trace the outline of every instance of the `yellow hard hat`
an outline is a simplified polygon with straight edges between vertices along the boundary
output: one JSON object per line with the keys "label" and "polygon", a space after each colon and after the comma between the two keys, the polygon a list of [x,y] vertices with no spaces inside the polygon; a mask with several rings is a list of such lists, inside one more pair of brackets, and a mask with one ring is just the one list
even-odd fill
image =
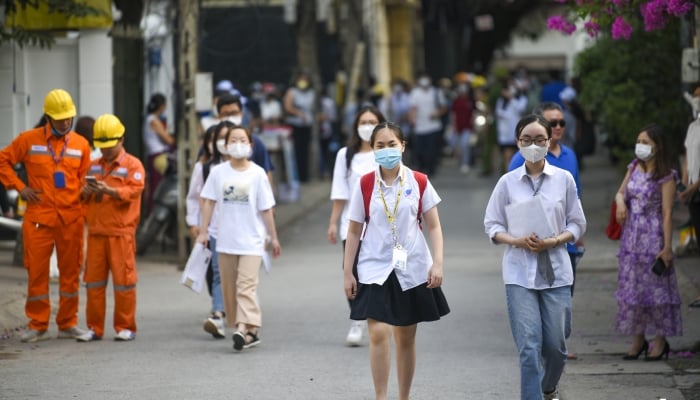
{"label": "yellow hard hat", "polygon": [[104,114],[99,116],[95,122],[93,128],[93,145],[97,148],[108,148],[116,146],[118,142],[124,135],[125,127],[117,117],[111,114]]}
{"label": "yellow hard hat", "polygon": [[76,116],[76,109],[72,99],[69,93],[62,89],[53,89],[46,95],[44,103],[44,113],[55,120],[63,120]]}

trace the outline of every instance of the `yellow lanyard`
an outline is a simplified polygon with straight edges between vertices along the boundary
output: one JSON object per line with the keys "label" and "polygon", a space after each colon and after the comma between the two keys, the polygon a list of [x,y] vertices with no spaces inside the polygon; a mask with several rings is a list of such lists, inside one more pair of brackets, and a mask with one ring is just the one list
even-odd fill
{"label": "yellow lanyard", "polygon": [[402,168],[401,176],[396,178],[400,179],[399,184],[399,188],[396,197],[395,203],[393,209],[393,213],[390,213],[382,188],[379,176],[381,175],[377,174],[376,179],[376,185],[378,186],[379,190],[380,197],[384,207],[385,214],[390,225],[392,233],[392,237],[396,246],[398,243],[396,233],[396,218],[398,210],[398,206],[400,201],[404,182],[404,172]]}

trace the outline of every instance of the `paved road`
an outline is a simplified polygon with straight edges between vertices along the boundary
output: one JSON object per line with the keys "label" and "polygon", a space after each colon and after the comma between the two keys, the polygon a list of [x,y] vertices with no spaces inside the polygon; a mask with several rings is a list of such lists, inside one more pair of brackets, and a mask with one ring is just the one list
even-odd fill
{"label": "paved road", "polygon": [[[181,399],[206,398],[261,399],[373,399],[367,347],[349,348],[342,343],[348,326],[346,303],[342,294],[340,246],[331,246],[324,240],[330,204],[324,200],[304,215],[293,220],[282,233],[283,257],[276,261],[270,274],[262,276],[259,295],[263,309],[262,345],[240,353],[233,352],[231,339],[216,340],[204,333],[200,327],[209,305],[207,296],[194,294],[178,284],[179,273],[173,264],[142,261],[140,267],[137,340],[129,343],[113,342],[109,329],[104,341],[85,344],[57,339],[33,345],[21,344],[14,337],[0,342],[0,399]],[[501,248],[489,244],[483,232],[483,210],[496,178],[464,177],[455,173],[443,173],[434,182],[443,200],[439,209],[445,235],[445,293],[453,311],[441,321],[418,326],[418,361],[413,390],[414,399],[516,399],[519,394],[517,359],[508,324],[500,272]],[[574,309],[574,334],[570,343],[581,359],[569,363],[563,382],[563,398],[581,400],[608,399],[684,399],[680,389],[700,382],[698,371],[675,375],[667,363],[622,363],[619,356],[627,347],[626,339],[613,332],[616,245],[598,234],[587,237],[588,251],[580,266]],[[612,195],[607,186],[617,184],[616,174],[584,175],[584,198],[591,209],[604,210]],[[673,341],[675,347],[691,346],[697,338],[699,316],[684,312],[687,336]],[[601,232],[607,215],[589,215],[589,232]],[[390,398],[396,397],[395,375],[391,374]],[[328,189],[318,185],[311,189],[324,198]],[[696,288],[688,286],[684,292],[685,298],[696,294]]]}

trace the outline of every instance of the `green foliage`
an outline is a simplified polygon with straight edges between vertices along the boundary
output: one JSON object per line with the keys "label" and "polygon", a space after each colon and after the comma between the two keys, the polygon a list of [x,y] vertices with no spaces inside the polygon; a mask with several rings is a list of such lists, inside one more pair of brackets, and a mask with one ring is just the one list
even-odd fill
{"label": "green foliage", "polygon": [[[6,9],[5,23],[11,24],[11,14],[18,9],[22,9],[28,7],[38,8],[39,4],[46,4],[49,13],[60,13],[73,16],[82,17],[93,15],[101,15],[101,11],[78,0],[5,0],[4,2]],[[29,30],[17,27],[3,25],[1,17],[0,20],[0,45],[6,42],[14,41],[20,48],[26,45],[38,46],[42,48],[50,48],[54,42],[54,37],[50,32],[44,31]]]}
{"label": "green foliage", "polygon": [[652,122],[659,124],[665,131],[673,155],[677,155],[681,148],[689,119],[689,108],[682,99],[681,74],[681,48],[678,36],[679,23],[675,20],[669,28],[661,31],[645,32],[641,29],[627,41],[617,41],[608,36],[601,37],[594,46],[580,53],[576,59],[575,74],[580,77],[582,86],[581,102],[591,107],[601,126],[607,133],[616,156],[623,160],[631,159],[636,138],[640,128]]}

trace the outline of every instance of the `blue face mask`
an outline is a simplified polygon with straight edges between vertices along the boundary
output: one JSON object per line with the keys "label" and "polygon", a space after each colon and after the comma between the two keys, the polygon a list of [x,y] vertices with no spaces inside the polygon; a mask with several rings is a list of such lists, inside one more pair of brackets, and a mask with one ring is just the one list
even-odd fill
{"label": "blue face mask", "polygon": [[401,151],[399,147],[393,147],[389,148],[385,148],[374,151],[375,160],[378,164],[386,169],[392,169],[398,165],[401,160],[402,156]]}

